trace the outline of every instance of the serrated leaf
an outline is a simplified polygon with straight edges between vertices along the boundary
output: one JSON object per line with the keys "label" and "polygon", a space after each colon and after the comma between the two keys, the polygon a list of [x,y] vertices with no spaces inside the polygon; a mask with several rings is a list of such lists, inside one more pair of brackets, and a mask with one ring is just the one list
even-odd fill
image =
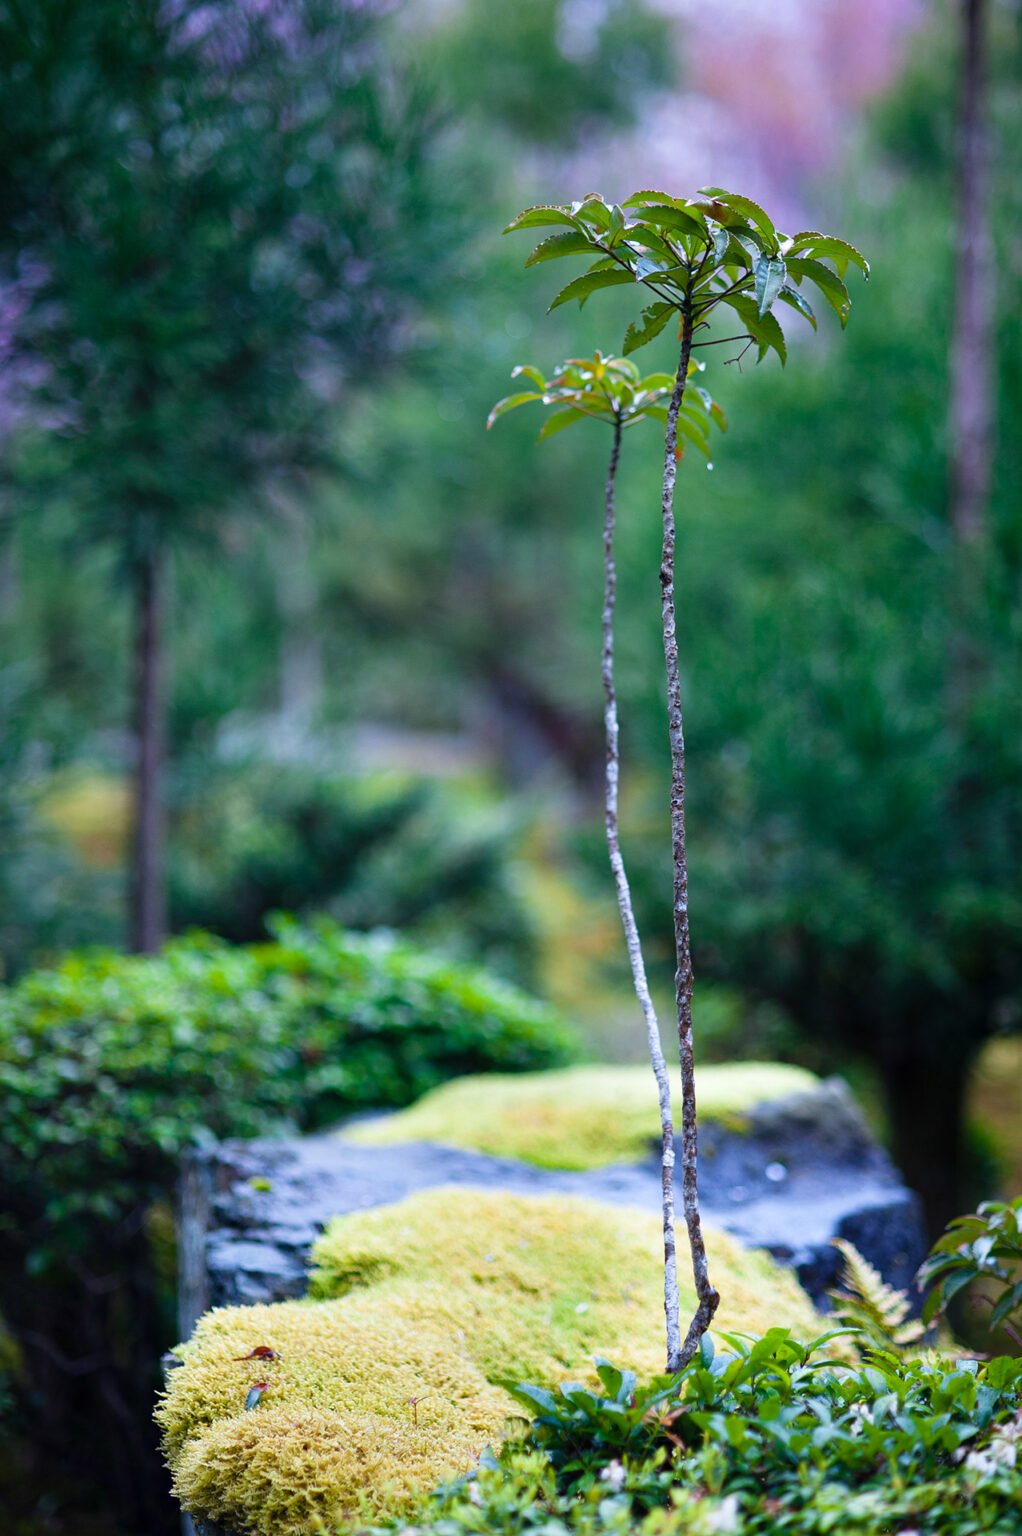
{"label": "serrated leaf", "polygon": [[797,311],[810,323],[814,330],[818,328],[815,313],[805,296],[796,288],[785,283],[780,291],[779,298]]}
{"label": "serrated leaf", "polygon": [[593,225],[603,231],[611,230],[613,222],[613,210],[598,195],[591,194],[580,202],[572,204],[572,212],[577,218]]}
{"label": "serrated leaf", "polygon": [[752,199],[739,194],[730,193],[725,189],[714,187],[700,188],[700,194],[712,198],[757,227],[776,250],[777,232],[773,223],[762,207]]}
{"label": "serrated leaf", "polygon": [[675,309],[673,305],[664,302],[649,306],[642,311],[641,321],[630,323],[626,331],[623,346],[624,353],[628,355],[651,341],[662,332]]}
{"label": "serrated leaf", "polygon": [[870,273],[870,264],[858,249],[843,239],[825,235],[818,231],[803,231],[793,236],[788,249],[791,254],[806,252],[817,258],[825,256],[833,260],[840,276],[844,275],[850,262],[856,265],[868,280]]}
{"label": "serrated leaf", "polygon": [[503,229],[504,234],[527,228],[563,224],[578,229],[578,221],[566,208],[556,205],[536,205],[524,210]]}
{"label": "serrated leaf", "polygon": [[677,207],[667,204],[653,204],[642,207],[640,221],[680,233],[702,237],[705,232],[700,223],[689,213]]}
{"label": "serrated leaf", "polygon": [[821,262],[811,257],[789,257],[787,263],[789,274],[799,279],[807,278],[815,284],[824,297],[826,301],[839,317],[843,328],[846,324],[852,306],[845,284],[832,270]]}
{"label": "serrated leaf", "polygon": [[786,275],[786,266],[784,260],[763,255],[756,263],[755,272],[755,287],[756,299],[759,315],[764,316],[771,308],[784,283]]}
{"label": "serrated leaf", "polygon": [[580,308],[589,296],[600,289],[623,284],[634,284],[635,278],[631,271],[618,268],[614,270],[596,270],[588,272],[570,282],[557,294],[549,306],[548,312],[572,300],[578,300]]}
{"label": "serrated leaf", "polygon": [[529,391],[510,395],[497,402],[488,415],[486,426],[488,431],[498,419],[509,411],[529,402],[543,399],[543,394],[535,391]]}
{"label": "serrated leaf", "polygon": [[626,232],[626,238],[622,243],[630,249],[650,250],[659,256],[668,266],[676,266],[678,262],[677,254],[662,235],[652,226],[647,226],[640,221],[630,226]]}
{"label": "serrated leaf", "polygon": [[774,316],[769,313],[760,316],[756,303],[749,297],[743,294],[731,294],[721,301],[733,308],[739,316],[746,330],[758,344],[759,361],[763,359],[768,349],[773,348],[777,353],[782,363],[786,363],[787,353],[783,330]]}
{"label": "serrated leaf", "polygon": [[622,202],[622,208],[627,209],[650,203],[658,203],[670,206],[675,204],[677,200],[670,194],[657,190],[641,190],[632,194]]}
{"label": "serrated leaf", "polygon": [[593,249],[593,241],[586,235],[571,229],[548,237],[536,246],[525,262],[527,268],[544,261],[567,255],[590,253]]}

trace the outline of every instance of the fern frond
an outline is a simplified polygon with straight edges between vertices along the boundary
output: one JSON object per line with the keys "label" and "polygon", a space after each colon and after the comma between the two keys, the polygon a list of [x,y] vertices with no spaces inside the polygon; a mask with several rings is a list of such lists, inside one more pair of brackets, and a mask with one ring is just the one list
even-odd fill
{"label": "fern frond", "polygon": [[887,1284],[877,1270],[851,1242],[838,1238],[833,1241],[843,1260],[841,1289],[827,1293],[840,1324],[858,1330],[870,1345],[882,1348],[906,1348],[921,1341],[925,1330],[923,1324],[910,1316],[911,1304],[906,1293]]}

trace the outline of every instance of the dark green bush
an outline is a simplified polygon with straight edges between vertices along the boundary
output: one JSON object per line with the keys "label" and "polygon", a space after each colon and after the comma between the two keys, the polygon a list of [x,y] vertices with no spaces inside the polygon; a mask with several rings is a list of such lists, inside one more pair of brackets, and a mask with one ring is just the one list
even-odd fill
{"label": "dark green bush", "polygon": [[4,1191],[0,1251],[0,1308],[21,1348],[26,1388],[18,1415],[33,1422],[47,1454],[139,1485],[118,1491],[152,1503],[159,1475],[148,1425],[159,1356],[174,1338],[171,1205],[180,1153],[210,1138],[315,1130],[359,1109],[404,1104],[448,1077],[490,1069],[513,1071],[550,1066],[570,1056],[570,1037],[551,1010],[485,972],[452,963],[392,937],[353,934],[326,920],[307,926],[281,920],[272,942],[238,948],[202,935],[174,941],[153,958],[82,954],[0,990],[0,1182]]}
{"label": "dark green bush", "polygon": [[487,801],[437,782],[332,775],[303,765],[254,761],[227,767],[202,760],[188,762],[179,769],[170,857],[170,914],[175,932],[198,926],[239,944],[265,938],[267,916],[275,911],[326,913],[353,928],[394,927],[428,944],[439,942],[527,981],[533,944],[529,919],[511,876],[510,825],[506,812]]}
{"label": "dark green bush", "polygon": [[19,1237],[35,1266],[88,1245],[94,1222],[117,1221],[140,1200],[166,1191],[180,1152],[203,1138],[315,1130],[363,1108],[404,1105],[448,1077],[486,1070],[515,1071],[554,1065],[571,1053],[566,1030],[547,1008],[487,973],[448,962],[385,935],[358,936],[324,920],[308,928],[283,920],[273,942],[236,948],[202,935],[174,941],[154,958],[101,954],[72,957],[53,970],[34,973],[0,993],[0,1162],[9,1201],[22,1215]]}
{"label": "dark green bush", "polygon": [[659,1533],[729,1531],[749,1536],[822,1536],[826,1533],[924,1532],[950,1536],[1015,1533],[1022,1500],[1022,1362],[1003,1356],[984,1361],[923,1355],[911,1359],[872,1349],[858,1365],[825,1358],[818,1352],[827,1338],[805,1347],[777,1328],[758,1340],[722,1334],[728,1349],[715,1354],[708,1337],[698,1358],[678,1377],[640,1386],[633,1375],[598,1361],[602,1394],[568,1382],[555,1392],[519,1387],[518,1396],[533,1416],[525,1444],[505,1452],[501,1464],[443,1494],[435,1527],[440,1536],[469,1532],[515,1533],[537,1527],[549,1536],[569,1531],[649,1529]]}

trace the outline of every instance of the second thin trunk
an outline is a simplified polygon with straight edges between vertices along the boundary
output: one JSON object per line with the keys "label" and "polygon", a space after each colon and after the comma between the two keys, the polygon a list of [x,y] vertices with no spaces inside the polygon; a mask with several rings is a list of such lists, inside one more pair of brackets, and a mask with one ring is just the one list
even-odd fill
{"label": "second thin trunk", "polygon": [[658,1091],[661,1126],[662,1211],[664,1248],[664,1298],[668,1371],[676,1370],[681,1355],[680,1312],[677,1272],[674,1195],[674,1133],[669,1076],[663,1053],[658,1020],[651,997],[626,871],[620,847],[618,816],[619,784],[619,732],[614,667],[614,618],[616,598],[616,566],[614,552],[616,479],[621,439],[621,419],[614,423],[614,438],[606,486],[603,541],[604,555],[604,600],[602,618],[602,676],[605,700],[606,774],[605,822],[607,843],[634,986],[646,1028],[648,1049]]}
{"label": "second thin trunk", "polygon": [[667,679],[668,717],[672,764],[670,801],[673,863],[673,919],[676,953],[676,1001],[682,1089],[682,1180],[683,1204],[691,1254],[697,1306],[674,1370],[691,1360],[717,1309],[720,1297],[710,1281],[699,1208],[697,1168],[698,1160],[693,1035],[691,1006],[693,981],[688,912],[688,882],[685,820],[685,750],[675,610],[675,542],[674,495],[677,467],[677,423],[687,379],[691,347],[691,327],[686,318],[676,380],[669,407],[666,431],[662,503],[663,540],[660,575],[662,594],[662,623]]}

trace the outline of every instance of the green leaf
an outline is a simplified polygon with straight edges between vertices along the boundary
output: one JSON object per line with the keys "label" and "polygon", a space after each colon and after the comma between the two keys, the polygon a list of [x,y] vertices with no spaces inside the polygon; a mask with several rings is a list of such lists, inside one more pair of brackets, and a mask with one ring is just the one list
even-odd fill
{"label": "green leaf", "polygon": [[639,247],[651,251],[660,257],[668,266],[676,266],[678,262],[678,254],[655,228],[639,222],[629,227],[627,231],[627,237],[623,243],[630,248]]}
{"label": "green leaf", "polygon": [[1018,1308],[1022,1308],[1022,1280],[1014,1286],[1007,1289],[994,1308],[991,1315],[991,1324],[997,1326],[1009,1316]]}
{"label": "green leaf", "polygon": [[618,268],[613,270],[600,270],[587,272],[566,285],[555,297],[549,306],[548,312],[572,300],[578,300],[580,307],[593,292],[608,287],[635,283],[635,277],[631,271]]}
{"label": "green leaf", "polygon": [[817,231],[803,231],[792,237],[788,250],[792,255],[805,251],[817,258],[826,256],[833,260],[839,275],[843,276],[850,262],[856,265],[868,280],[870,273],[870,264],[858,249],[846,241],[836,237],[825,235]]}
{"label": "green leaf", "polygon": [[642,282],[651,277],[662,276],[669,268],[664,265],[662,259],[645,253],[637,259],[633,268],[636,279]]}
{"label": "green leaf", "polygon": [[537,205],[524,210],[506,226],[503,232],[505,234],[526,228],[563,224],[578,229],[578,221],[567,208],[555,205]]}
{"label": "green leaf", "polygon": [[546,388],[546,382],[540,370],[536,366],[520,364],[512,368],[511,377],[516,378],[522,376],[526,377],[537,386],[539,390],[545,392]]}
{"label": "green leaf", "polygon": [[643,309],[640,321],[630,323],[626,331],[623,346],[624,353],[628,355],[651,341],[662,332],[676,307],[663,301],[649,306]]}
{"label": "green leaf", "polygon": [[538,435],[538,440],[543,441],[560,431],[580,421],[592,419],[588,412],[583,411],[575,407],[568,406],[559,409],[551,413],[544,423]]}
{"label": "green leaf", "polygon": [[677,428],[679,435],[684,437],[694,445],[709,460],[710,452],[706,436],[698,431],[691,421],[682,415],[678,415]]}
{"label": "green leaf", "polygon": [[717,402],[713,400],[708,391],[697,385],[690,386],[700,398],[707,412],[722,432],[727,432],[727,419],[722,407]]}
{"label": "green leaf", "polygon": [[783,329],[771,313],[760,315],[756,303],[744,294],[732,294],[721,301],[733,308],[739,316],[746,330],[758,344],[759,361],[761,361],[770,347],[777,352],[782,364],[786,363],[787,353]]}
{"label": "green leaf", "polygon": [[689,213],[679,208],[666,204],[651,204],[643,207],[641,211],[641,221],[662,228],[675,231],[679,233],[703,237],[705,232],[700,223]]}
{"label": "green leaf", "polygon": [[784,284],[786,274],[785,260],[762,255],[756,264],[755,271],[755,288],[758,311],[760,316],[766,315]]}
{"label": "green leaf", "polygon": [[558,1414],[559,1404],[551,1392],[539,1386],[506,1380],[497,1381],[515,1400],[534,1411],[538,1409],[541,1413]]}
{"label": "green leaf", "polygon": [[762,207],[752,199],[742,195],[731,193],[719,187],[700,188],[700,195],[712,198],[757,227],[775,250],[777,245],[777,232],[774,225]]}
{"label": "green leaf", "polygon": [[814,330],[818,327],[815,313],[805,296],[796,288],[786,283],[780,291],[779,298],[806,318]]}
{"label": "green leaf", "polygon": [[843,328],[846,324],[850,311],[851,303],[845,284],[831,269],[818,260],[806,257],[789,257],[787,263],[789,274],[799,279],[807,278],[814,283],[823,295],[826,301],[839,317]]}
{"label": "green leaf", "polygon": [[526,267],[530,267],[541,262],[567,255],[590,253],[593,249],[593,242],[588,235],[575,231],[565,231],[546,238],[535,248],[525,262]]}
{"label": "green leaf", "polygon": [[489,413],[486,424],[487,430],[504,414],[526,403],[543,399],[543,394],[534,392],[522,392],[505,397],[498,402]]}
{"label": "green leaf", "polygon": [[671,194],[656,190],[641,190],[632,194],[622,202],[622,208],[627,209],[653,203],[671,206],[679,206],[680,200],[673,198]]}

